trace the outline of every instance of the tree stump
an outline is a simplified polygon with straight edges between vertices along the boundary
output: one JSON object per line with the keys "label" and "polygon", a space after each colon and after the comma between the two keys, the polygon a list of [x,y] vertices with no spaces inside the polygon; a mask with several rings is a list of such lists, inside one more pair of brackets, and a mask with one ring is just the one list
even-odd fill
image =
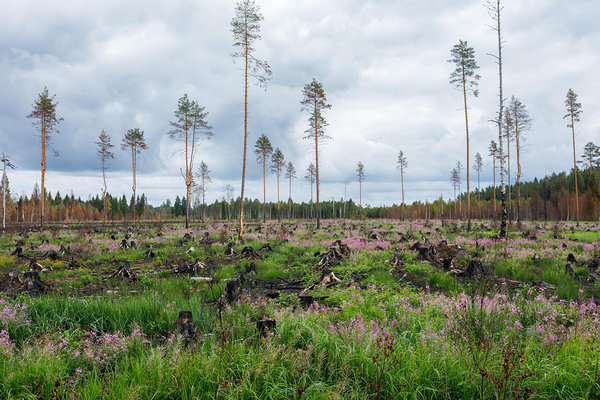
{"label": "tree stump", "polygon": [[176,327],[183,338],[186,344],[196,339],[196,327],[193,321],[193,316],[192,311],[186,311],[182,311],[180,310]]}
{"label": "tree stump", "polygon": [[227,299],[229,304],[234,304],[237,299],[239,296],[241,290],[241,286],[240,281],[236,279],[237,280],[229,281],[226,284],[226,289]]}
{"label": "tree stump", "polygon": [[257,330],[260,336],[262,337],[266,337],[269,332],[275,333],[276,329],[276,321],[271,319],[261,319],[263,320],[258,320],[256,323]]}
{"label": "tree stump", "polygon": [[51,288],[40,279],[39,271],[26,271],[24,274],[23,283],[18,292],[24,292],[30,294],[35,294],[46,293],[50,292]]}

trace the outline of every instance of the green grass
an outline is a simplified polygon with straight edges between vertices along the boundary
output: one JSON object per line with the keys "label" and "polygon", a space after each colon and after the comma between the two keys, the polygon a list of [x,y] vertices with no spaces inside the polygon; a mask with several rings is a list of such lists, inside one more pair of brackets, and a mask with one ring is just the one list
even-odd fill
{"label": "green grass", "polygon": [[[225,282],[211,283],[172,275],[168,267],[183,261],[217,264],[201,273],[224,281],[249,268],[250,260],[224,259],[225,243],[205,248],[197,242],[208,226],[190,228],[195,240],[184,247],[175,247],[184,230],[172,235],[168,225],[163,227],[167,240],[155,241],[152,230],[137,230],[133,238],[140,248],[98,252],[88,249],[87,237],[73,230],[29,235],[27,244],[39,244],[44,237],[52,243],[68,243],[77,249],[81,268],[67,268],[68,260],[41,262],[55,269],[40,275],[55,288],[51,294],[33,297],[22,295],[4,300],[6,329],[14,348],[6,353],[0,337],[0,398],[38,398],[129,399],[215,398],[224,399],[362,399],[395,398],[460,399],[481,398],[481,370],[475,359],[485,349],[490,349],[485,362],[483,399],[512,398],[500,392],[494,380],[502,376],[507,349],[523,350],[507,387],[530,389],[533,398],[592,398],[600,393],[600,386],[592,371],[600,353],[600,344],[585,339],[582,332],[600,333],[588,315],[568,306],[536,300],[539,280],[555,286],[544,294],[568,300],[600,294],[600,283],[584,285],[564,273],[566,254],[573,251],[578,260],[588,258],[586,243],[597,243],[597,232],[563,230],[562,235],[579,241],[568,241],[568,250],[562,250],[563,239],[544,238],[538,242],[524,241],[517,246],[533,253],[552,246],[558,249],[535,264],[530,258],[502,257],[502,244],[487,246],[496,253],[485,260],[497,279],[506,278],[526,284],[518,293],[506,292],[509,303],[492,304],[481,313],[476,300],[462,302],[461,297],[484,293],[493,297],[493,283],[457,279],[439,267],[419,261],[414,252],[406,251],[422,234],[436,244],[442,234],[452,241],[456,236],[490,238],[496,230],[478,228],[470,236],[461,225],[455,233],[451,227],[434,232],[435,225],[419,226],[389,221],[323,223],[326,228],[316,231],[302,223],[267,224],[243,244],[258,248],[268,240],[274,250],[255,261],[257,279],[302,278],[307,285],[316,282],[322,271],[314,252],[325,251],[337,237],[365,237],[370,230],[390,231],[389,240],[395,240],[398,231],[414,235],[415,239],[394,245],[406,260],[403,270],[390,273],[393,250],[358,249],[333,269],[342,282],[331,289],[318,284],[307,294],[326,297],[306,311],[300,305],[297,293],[282,293],[275,299],[247,295],[254,289],[246,284],[243,295],[233,306],[225,302]],[[146,340],[128,338],[126,347],[105,364],[95,364],[73,354],[83,349],[93,332],[129,335],[139,327]],[[197,342],[189,344],[177,338],[177,316],[182,309],[192,311],[198,334]],[[118,261],[129,260],[138,274],[137,280],[103,279],[114,271],[113,257]],[[276,320],[276,333],[261,338],[255,324],[264,317]],[[10,322],[10,306],[25,303],[24,321]],[[14,258],[3,254],[0,258],[0,268],[7,272],[14,269]],[[299,226],[287,244],[274,236],[295,225]],[[16,238],[0,236],[0,250],[12,250]],[[546,344],[541,328],[550,329],[560,342]],[[151,243],[158,257],[148,260],[144,249]],[[592,275],[586,267],[575,267],[576,273],[585,278]],[[513,226],[510,239],[518,244],[522,235]],[[213,239],[217,239],[222,229],[220,225],[211,229]],[[539,224],[538,231],[545,229],[551,238],[552,227]],[[112,231],[90,237],[107,239]],[[191,254],[183,254],[192,244],[196,248]],[[558,325],[543,322],[546,315]],[[473,241],[462,247],[473,251]],[[461,268],[467,257],[456,261]],[[105,345],[95,344],[97,352]],[[233,224],[226,233],[233,234]]]}

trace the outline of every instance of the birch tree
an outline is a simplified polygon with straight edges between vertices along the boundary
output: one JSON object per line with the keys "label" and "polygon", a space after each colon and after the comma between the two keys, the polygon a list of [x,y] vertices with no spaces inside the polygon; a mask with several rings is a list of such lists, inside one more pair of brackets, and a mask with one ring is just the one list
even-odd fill
{"label": "birch tree", "polygon": [[213,136],[212,127],[207,123],[206,118],[209,113],[205,111],[205,107],[200,106],[197,102],[189,99],[187,93],[179,99],[175,113],[176,121],[171,121],[170,124],[173,128],[168,134],[171,139],[182,142],[181,152],[185,155],[185,169],[181,171],[186,187],[186,200],[185,227],[189,227],[190,194],[193,183],[193,174],[194,158],[197,147],[203,139],[209,139]]}
{"label": "birch tree", "polygon": [[328,138],[325,134],[325,129],[328,124],[323,116],[323,111],[332,107],[327,102],[326,95],[322,83],[318,82],[313,78],[311,82],[305,85],[302,92],[303,98],[301,101],[302,110],[308,112],[309,116],[309,128],[304,132],[307,134],[304,138],[310,140],[314,140],[315,148],[315,176],[316,198],[316,228],[320,229],[319,194],[319,151],[318,149],[319,141]]}
{"label": "birch tree", "polygon": [[205,217],[205,213],[206,207],[205,196],[207,185],[212,182],[210,175],[210,171],[206,163],[202,160],[197,170],[196,174],[197,178],[200,183],[199,188],[202,198],[202,214],[201,218],[204,223]]}
{"label": "birch tree", "polygon": [[137,163],[142,150],[148,149],[144,136],[144,132],[138,128],[128,130],[122,140],[121,147],[122,151],[131,151],[133,181],[132,185],[133,197],[133,205],[131,208],[133,225],[135,223],[136,209],[135,205],[136,193],[136,177]]}
{"label": "birch tree", "polygon": [[33,119],[32,125],[38,129],[41,143],[41,191],[40,196],[41,200],[40,205],[40,226],[43,226],[45,214],[45,175],[47,167],[46,157],[46,153],[49,147],[53,151],[54,155],[58,157],[58,152],[52,147],[51,142],[53,133],[59,133],[56,127],[64,119],[57,117],[56,108],[58,104],[55,100],[55,95],[50,96],[46,87],[45,87],[33,104],[33,111],[26,117]]}
{"label": "birch tree", "polygon": [[470,232],[471,226],[470,203],[470,184],[469,165],[470,161],[469,148],[469,132],[468,121],[467,94],[469,93],[476,97],[478,96],[478,81],[480,76],[474,72],[479,68],[475,60],[475,53],[473,48],[468,46],[467,41],[459,40],[459,43],[452,48],[451,53],[451,59],[447,62],[454,63],[455,69],[450,76],[450,83],[463,92],[466,135],[466,156],[467,188],[467,209],[468,229]]}
{"label": "birch tree", "polygon": [[232,54],[233,60],[241,59],[244,64],[243,72],[244,80],[244,137],[242,170],[241,193],[241,201],[239,223],[239,239],[241,239],[243,234],[243,220],[246,166],[247,141],[248,131],[248,86],[249,78],[254,79],[258,85],[266,89],[266,85],[271,76],[271,70],[269,65],[266,61],[258,59],[254,54],[255,50],[254,46],[256,41],[261,39],[260,31],[261,29],[261,24],[264,19],[260,11],[260,7],[252,0],[244,0],[237,3],[235,9],[235,15],[230,24],[234,39],[234,46],[237,51]]}

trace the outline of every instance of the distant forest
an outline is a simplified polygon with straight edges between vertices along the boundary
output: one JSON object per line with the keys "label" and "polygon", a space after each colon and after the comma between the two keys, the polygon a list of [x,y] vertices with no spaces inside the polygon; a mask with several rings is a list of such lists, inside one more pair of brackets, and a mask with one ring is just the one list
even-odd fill
{"label": "distant forest", "polygon": [[[575,178],[572,169],[569,175],[565,172],[554,173],[541,179],[521,183],[521,201],[520,208],[521,218],[525,220],[555,220],[564,221],[576,219],[575,204]],[[52,194],[49,190],[46,195],[45,210],[47,221],[60,222],[83,221],[101,221],[103,217],[103,203],[101,195],[84,200],[73,195]],[[439,198],[431,202],[416,201],[405,206],[405,219],[437,219],[444,218],[457,219],[466,218],[466,193],[462,193],[456,200]],[[6,208],[6,223],[34,223],[39,221],[40,205],[40,191],[37,184],[30,196],[16,196],[10,194],[10,185],[7,185]],[[225,198],[203,205],[200,196],[193,196],[190,209],[191,220],[233,220],[239,218],[240,198],[227,200]],[[185,217],[186,194],[182,193],[172,200],[168,199],[156,208],[148,204],[144,194],[138,195],[135,202],[135,212],[138,219],[153,220],[176,219]],[[578,170],[581,220],[598,221],[600,208],[600,193],[593,169]],[[500,214],[500,187],[496,187],[496,202],[494,202],[494,188],[490,185],[479,193],[475,190],[471,192],[472,216],[479,219],[492,219]],[[360,218],[360,206],[351,199],[342,199],[334,201],[322,201],[320,209],[321,218]],[[124,194],[120,197],[107,194],[107,218],[113,221],[130,220],[132,215],[133,197],[127,198]],[[315,217],[316,208],[310,201],[301,203],[280,201],[280,219],[309,219]],[[401,218],[401,203],[388,206],[363,206],[363,215],[367,218]],[[245,199],[244,208],[245,219],[258,220],[264,218],[262,201]],[[516,219],[515,188],[513,184],[511,192],[512,201],[506,203],[510,219]],[[277,202],[267,202],[266,219],[277,219]],[[0,186],[0,199],[3,192]],[[0,214],[3,209],[0,201]]]}

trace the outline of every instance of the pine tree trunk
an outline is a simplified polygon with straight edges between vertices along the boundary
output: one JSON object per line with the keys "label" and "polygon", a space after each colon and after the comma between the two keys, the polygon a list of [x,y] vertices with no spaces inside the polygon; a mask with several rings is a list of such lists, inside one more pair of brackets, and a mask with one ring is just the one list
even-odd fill
{"label": "pine tree trunk", "polygon": [[511,184],[511,180],[510,157],[510,138],[508,128],[507,130],[507,169],[508,191],[508,205],[507,203],[508,219],[511,224],[512,224],[513,215],[512,214],[512,207]]}
{"label": "pine tree trunk", "polygon": [[517,224],[520,224],[521,220],[520,207],[520,180],[521,174],[520,153],[519,138],[518,121],[518,117],[519,116],[515,115],[515,133],[516,147],[517,165],[516,200],[516,214]]}
{"label": "pine tree trunk", "polygon": [[467,230],[470,231],[471,229],[470,201],[470,167],[469,144],[469,140],[468,117],[467,107],[466,86],[465,73],[463,64],[462,71],[462,77],[464,102],[465,114],[466,138],[466,153],[467,159],[466,163],[467,181],[467,217],[468,221]]}
{"label": "pine tree trunk", "polygon": [[42,114],[42,122],[41,124],[42,130],[41,134],[42,148],[41,177],[41,198],[40,221],[40,227],[43,227],[44,219],[44,214],[45,192],[45,182],[46,160],[46,115],[44,111]]}
{"label": "pine tree trunk", "polygon": [[248,104],[248,60],[247,29],[246,25],[245,65],[244,84],[244,137],[242,178],[241,189],[241,204],[240,208],[239,229],[239,234],[238,236],[241,241],[243,234],[244,203],[245,176],[246,168],[247,135],[247,126]]}
{"label": "pine tree trunk", "polygon": [[574,171],[575,177],[575,190],[576,210],[577,226],[579,226],[580,216],[579,212],[579,208],[578,183],[578,174],[576,162],[575,144],[574,129],[574,117],[572,112],[571,115],[571,121],[573,148]]}
{"label": "pine tree trunk", "polygon": [[136,161],[135,146],[132,146],[132,160],[133,182],[133,187],[132,185],[133,193],[133,200],[131,209],[132,213],[132,221],[135,226],[135,208],[136,202]]}
{"label": "pine tree trunk", "polygon": [[317,219],[316,224],[316,228],[319,229],[320,227],[320,223],[319,200],[319,174],[318,151],[318,132],[317,103],[315,98],[315,107],[314,111],[315,125],[315,144],[316,166],[316,217]]}
{"label": "pine tree trunk", "polygon": [[264,152],[263,153],[263,223],[267,222],[266,221],[266,156]]}
{"label": "pine tree trunk", "polygon": [[405,203],[404,194],[403,175],[403,168],[401,164],[401,180],[402,198],[402,205],[401,209],[402,213],[402,221],[406,220],[405,219]]}

